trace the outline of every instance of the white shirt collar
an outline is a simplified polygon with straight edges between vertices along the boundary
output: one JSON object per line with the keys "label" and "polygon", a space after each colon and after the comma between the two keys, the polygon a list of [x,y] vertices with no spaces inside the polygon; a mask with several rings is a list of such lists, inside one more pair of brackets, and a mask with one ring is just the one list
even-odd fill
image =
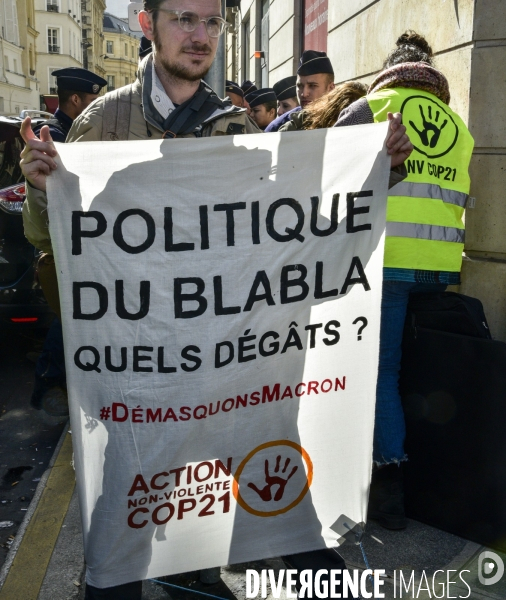
{"label": "white shirt collar", "polygon": [[163,119],[167,119],[168,117],[175,108],[173,103],[166,93],[160,80],[156,72],[153,59],[151,62],[152,68],[152,82],[151,99],[154,106],[163,118]]}

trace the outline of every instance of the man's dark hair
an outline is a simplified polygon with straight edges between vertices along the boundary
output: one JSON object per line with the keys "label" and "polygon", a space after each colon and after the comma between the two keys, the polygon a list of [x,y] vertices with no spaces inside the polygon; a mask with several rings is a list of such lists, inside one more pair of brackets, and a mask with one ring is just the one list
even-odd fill
{"label": "man's dark hair", "polygon": [[82,101],[84,101],[86,97],[87,93],[80,91],[75,91],[64,89],[60,89],[58,88],[57,92],[59,104],[60,107],[64,106],[69,100],[72,95],[77,94]]}
{"label": "man's dark hair", "polygon": [[412,62],[423,62],[433,67],[433,52],[431,47],[423,36],[412,30],[408,30],[397,39],[396,44],[397,47],[389,54],[383,65],[384,70],[401,63]]}
{"label": "man's dark hair", "polygon": [[144,10],[148,11],[151,10],[157,10],[164,1],[165,0],[144,0],[143,5],[144,3]]}
{"label": "man's dark hair", "polygon": [[163,2],[165,1],[163,0],[144,0],[143,5],[144,3],[144,10],[148,11],[152,11],[152,13],[153,23],[156,24],[158,16],[158,10]]}
{"label": "man's dark hair", "polygon": [[275,100],[273,101],[271,101],[263,103],[266,108],[267,113],[268,112],[272,110],[275,110],[273,111],[277,112],[277,101]]}

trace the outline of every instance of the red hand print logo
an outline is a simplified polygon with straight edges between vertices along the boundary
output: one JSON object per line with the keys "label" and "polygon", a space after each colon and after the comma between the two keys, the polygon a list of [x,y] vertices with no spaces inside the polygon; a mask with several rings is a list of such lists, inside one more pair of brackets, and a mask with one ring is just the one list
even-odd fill
{"label": "red hand print logo", "polygon": [[[234,474],[233,489],[234,496],[240,506],[250,514],[260,517],[273,517],[290,511],[302,501],[309,490],[313,477],[313,465],[310,457],[304,448],[291,440],[284,439],[270,441],[262,444],[250,451],[241,462]],[[261,474],[264,470],[264,485]]]}
{"label": "red hand print logo", "polygon": [[[281,456],[279,454],[276,459],[276,464],[274,470],[275,475],[270,475],[269,470],[269,461],[265,459],[265,479],[266,485],[260,490],[255,484],[250,482],[247,485],[257,493],[263,501],[267,502],[271,500],[278,501],[282,499],[286,485],[291,477],[293,476],[298,469],[298,465],[293,467],[288,477],[284,478],[280,475],[277,475],[280,471]],[[285,474],[291,461],[287,458],[281,471],[281,474]],[[272,488],[277,485],[278,487],[273,499],[272,494]]]}

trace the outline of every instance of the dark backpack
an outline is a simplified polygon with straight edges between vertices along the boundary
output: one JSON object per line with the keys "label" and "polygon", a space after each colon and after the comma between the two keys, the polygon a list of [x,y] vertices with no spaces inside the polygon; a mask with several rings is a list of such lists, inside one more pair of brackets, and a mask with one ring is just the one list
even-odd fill
{"label": "dark backpack", "polygon": [[452,292],[443,292],[439,293],[423,293],[411,294],[408,306],[406,321],[406,328],[422,328],[486,339],[492,339],[482,304],[478,299]]}

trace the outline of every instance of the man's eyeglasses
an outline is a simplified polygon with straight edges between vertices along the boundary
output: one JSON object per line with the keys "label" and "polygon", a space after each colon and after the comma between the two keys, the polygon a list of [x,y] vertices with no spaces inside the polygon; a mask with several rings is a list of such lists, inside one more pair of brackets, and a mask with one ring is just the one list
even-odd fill
{"label": "man's eyeglasses", "polygon": [[217,38],[224,32],[225,28],[229,25],[226,20],[218,16],[214,16],[206,18],[201,18],[196,13],[189,11],[182,11],[159,8],[157,10],[178,16],[178,24],[182,30],[189,33],[195,31],[201,22],[204,22],[209,37]]}

